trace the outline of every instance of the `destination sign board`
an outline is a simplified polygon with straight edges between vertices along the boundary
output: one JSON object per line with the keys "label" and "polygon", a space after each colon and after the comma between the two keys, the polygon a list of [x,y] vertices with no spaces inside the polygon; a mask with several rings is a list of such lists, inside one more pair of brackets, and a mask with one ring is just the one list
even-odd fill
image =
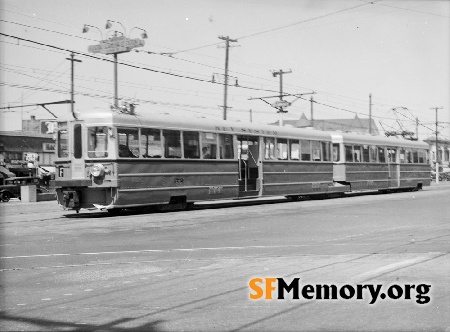
{"label": "destination sign board", "polygon": [[131,51],[132,48],[141,47],[145,45],[145,41],[140,39],[130,39],[123,36],[115,36],[107,40],[103,40],[97,45],[90,45],[87,50],[92,53],[111,54],[123,53]]}

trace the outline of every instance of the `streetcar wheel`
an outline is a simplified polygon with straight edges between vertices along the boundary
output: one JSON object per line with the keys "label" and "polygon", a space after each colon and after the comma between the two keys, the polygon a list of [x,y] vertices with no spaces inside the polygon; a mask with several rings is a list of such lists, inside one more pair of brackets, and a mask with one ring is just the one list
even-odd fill
{"label": "streetcar wheel", "polygon": [[8,192],[3,192],[1,198],[2,201],[4,202],[8,202],[10,200],[11,196],[12,195]]}

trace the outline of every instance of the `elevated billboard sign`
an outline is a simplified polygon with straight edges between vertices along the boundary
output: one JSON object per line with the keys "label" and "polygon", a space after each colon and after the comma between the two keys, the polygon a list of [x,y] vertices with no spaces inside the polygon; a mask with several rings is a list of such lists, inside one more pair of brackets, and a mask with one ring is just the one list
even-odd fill
{"label": "elevated billboard sign", "polygon": [[101,40],[100,44],[94,45],[90,45],[87,50],[92,53],[111,54],[115,54],[128,52],[137,47],[141,47],[145,45],[145,41],[140,39],[130,39],[123,36],[115,36],[107,40]]}

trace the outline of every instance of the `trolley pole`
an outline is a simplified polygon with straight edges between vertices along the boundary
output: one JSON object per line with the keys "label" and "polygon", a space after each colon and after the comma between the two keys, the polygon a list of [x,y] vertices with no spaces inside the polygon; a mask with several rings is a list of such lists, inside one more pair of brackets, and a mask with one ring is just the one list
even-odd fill
{"label": "trolley pole", "polygon": [[70,58],[65,58],[70,61],[71,61],[71,111],[74,118],[77,119],[77,118],[74,111],[74,62],[83,62],[80,60],[78,60],[74,58],[74,52],[71,52]]}
{"label": "trolley pole", "polygon": [[442,109],[444,107],[435,107],[429,109],[435,109],[436,115],[436,125],[435,136],[436,154],[436,183],[439,183],[439,159],[438,136],[438,109]]}
{"label": "trolley pole", "polygon": [[223,115],[223,119],[226,120],[227,118],[227,107],[228,109],[227,103],[228,83],[228,72],[229,52],[229,43],[232,42],[237,42],[237,40],[235,39],[230,39],[228,35],[227,37],[220,36],[218,38],[225,41],[226,43],[225,48],[226,48],[225,69],[225,75],[224,80],[225,78],[224,89],[224,96]]}
{"label": "trolley pole", "polygon": [[311,127],[314,128],[314,115],[313,108],[314,100],[312,96],[311,95],[310,102],[311,118]]}

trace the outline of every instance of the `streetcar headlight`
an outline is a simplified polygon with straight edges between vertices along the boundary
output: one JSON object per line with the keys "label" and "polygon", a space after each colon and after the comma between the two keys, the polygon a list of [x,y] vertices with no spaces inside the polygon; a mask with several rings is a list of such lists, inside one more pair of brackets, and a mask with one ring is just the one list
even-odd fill
{"label": "streetcar headlight", "polygon": [[105,167],[101,164],[95,164],[91,167],[90,172],[94,177],[100,177],[104,175],[105,173]]}

